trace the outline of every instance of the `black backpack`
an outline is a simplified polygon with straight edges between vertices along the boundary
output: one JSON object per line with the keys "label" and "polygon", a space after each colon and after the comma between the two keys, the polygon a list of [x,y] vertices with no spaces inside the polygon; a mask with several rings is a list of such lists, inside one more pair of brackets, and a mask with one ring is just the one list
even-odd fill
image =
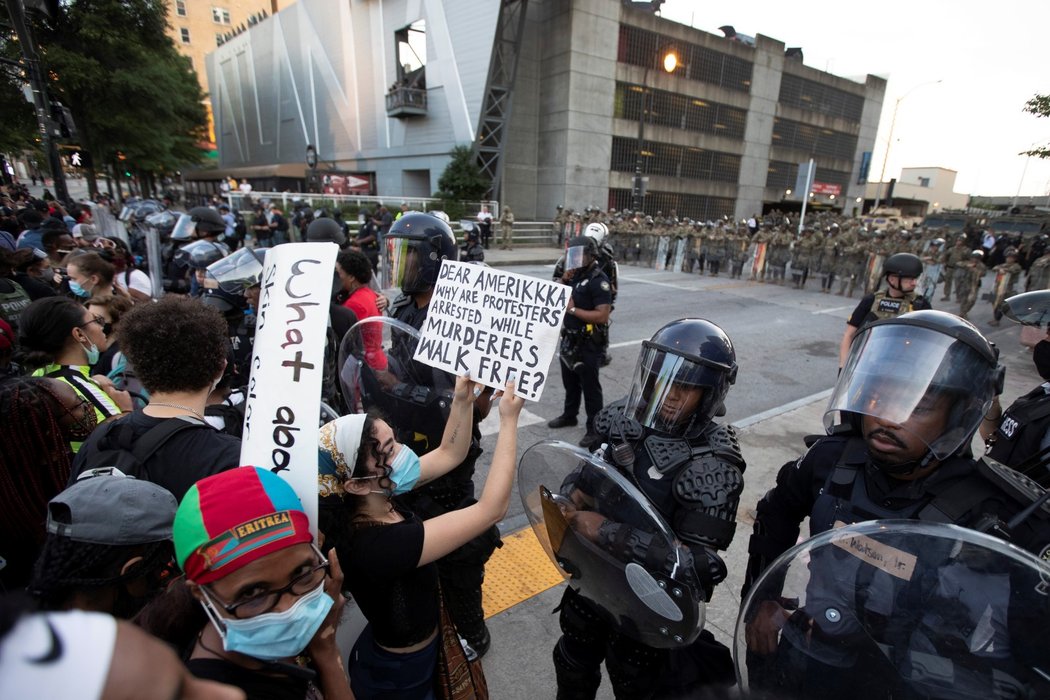
{"label": "black backpack", "polygon": [[146,465],[152,456],[172,438],[177,434],[186,430],[202,428],[213,429],[210,425],[198,420],[185,417],[172,417],[164,420],[143,434],[136,441],[132,427],[123,420],[116,420],[98,428],[102,432],[96,444],[97,450],[80,464],[73,477],[73,482],[80,474],[97,469],[116,468],[124,474],[148,481],[152,480]]}
{"label": "black backpack", "polygon": [[238,241],[244,241],[247,234],[247,226],[244,218],[240,211],[235,211],[234,214],[235,222],[234,233]]}

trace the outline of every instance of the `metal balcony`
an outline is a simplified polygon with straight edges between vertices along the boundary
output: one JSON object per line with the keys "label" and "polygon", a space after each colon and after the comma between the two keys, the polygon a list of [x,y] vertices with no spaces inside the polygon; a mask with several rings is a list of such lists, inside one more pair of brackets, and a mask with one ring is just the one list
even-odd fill
{"label": "metal balcony", "polygon": [[386,94],[386,109],[389,117],[401,118],[427,115],[427,93],[426,89],[406,87],[394,87]]}

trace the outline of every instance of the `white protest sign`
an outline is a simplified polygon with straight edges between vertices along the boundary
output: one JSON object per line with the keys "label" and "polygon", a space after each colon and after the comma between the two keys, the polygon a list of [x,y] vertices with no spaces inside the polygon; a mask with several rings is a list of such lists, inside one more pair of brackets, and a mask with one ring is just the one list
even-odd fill
{"label": "white protest sign", "polygon": [[560,329],[571,294],[571,288],[562,284],[483,266],[444,260],[440,270],[414,359],[457,375],[467,375],[484,385],[502,389],[510,376],[515,376],[517,394],[529,400],[538,401],[548,377],[550,364],[557,346]]}
{"label": "white protest sign", "polygon": [[294,243],[273,247],[267,251],[261,279],[261,287],[240,459],[242,465],[253,465],[268,469],[287,480],[299,496],[315,533],[317,526],[317,459],[320,400],[333,271],[338,248],[334,243]]}

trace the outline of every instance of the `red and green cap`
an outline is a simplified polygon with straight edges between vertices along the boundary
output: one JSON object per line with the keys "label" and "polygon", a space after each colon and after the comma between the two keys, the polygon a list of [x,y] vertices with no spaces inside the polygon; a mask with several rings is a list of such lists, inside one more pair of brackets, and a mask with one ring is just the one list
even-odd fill
{"label": "red and green cap", "polygon": [[173,536],[177,560],[189,580],[201,584],[213,582],[266,555],[297,544],[312,542],[308,518],[296,493],[284,479],[262,468],[245,466],[208,477],[196,483],[186,494],[179,506],[174,519]]}

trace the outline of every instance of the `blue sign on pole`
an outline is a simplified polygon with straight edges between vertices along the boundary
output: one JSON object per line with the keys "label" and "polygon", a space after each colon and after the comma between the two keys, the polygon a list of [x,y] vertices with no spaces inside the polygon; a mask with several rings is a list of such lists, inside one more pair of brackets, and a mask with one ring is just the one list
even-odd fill
{"label": "blue sign on pole", "polygon": [[863,152],[858,177],[857,184],[867,184],[872,158],[872,152],[870,151]]}

